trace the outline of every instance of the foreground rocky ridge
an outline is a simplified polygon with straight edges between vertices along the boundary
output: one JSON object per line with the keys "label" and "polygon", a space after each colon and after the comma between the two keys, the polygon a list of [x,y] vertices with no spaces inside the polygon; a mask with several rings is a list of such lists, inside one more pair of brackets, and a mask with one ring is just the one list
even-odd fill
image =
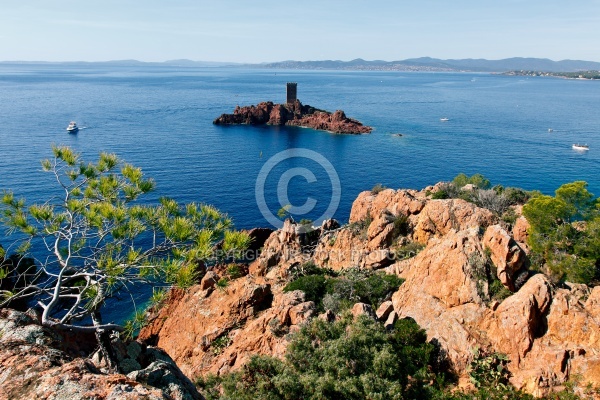
{"label": "foreground rocky ridge", "polygon": [[[383,320],[411,317],[427,332],[428,339],[437,345],[450,368],[464,378],[475,348],[506,354],[510,359],[511,381],[516,387],[541,397],[576,377],[581,385],[600,386],[600,287],[592,288],[577,284],[554,285],[545,275],[529,271],[526,244],[527,222],[514,207],[518,217],[514,224],[508,225],[490,211],[460,199],[432,200],[431,195],[438,187],[429,187],[422,191],[386,189],[376,194],[363,191],[354,202],[349,224],[342,227],[329,220],[310,239],[296,226],[288,220],[282,229],[272,233],[264,243],[262,255],[251,264],[247,275],[233,280],[226,286],[216,285],[224,271],[208,271],[200,284],[187,290],[174,290],[162,308],[154,312],[147,327],[142,330],[140,339],[164,349],[176,362],[188,377],[195,378],[210,372],[221,374],[239,368],[255,353],[283,357],[288,341],[284,333],[293,332],[306,320],[317,315],[315,304],[300,291],[284,293],[283,288],[290,280],[292,271],[310,260],[318,266],[340,271],[352,267],[381,270],[402,277],[405,281],[387,302],[382,303],[374,317]],[[370,313],[365,305],[356,304],[353,313]],[[404,251],[411,246],[424,248],[417,254]],[[336,318],[330,311],[318,317],[326,319]],[[493,277],[483,266],[492,263]]]}
{"label": "foreground rocky ridge", "polygon": [[333,113],[317,109],[308,105],[303,105],[298,99],[294,103],[282,104],[275,104],[272,102],[263,102],[256,105],[241,107],[237,106],[232,114],[223,114],[212,122],[217,125],[233,125],[237,124],[260,125],[282,125],[303,127],[343,134],[364,134],[372,132],[372,128],[364,125],[358,121],[347,117],[343,111],[338,110]]}
{"label": "foreground rocky ridge", "polygon": [[40,326],[37,315],[3,308],[0,312],[0,399],[164,399],[193,400],[202,398],[190,380],[184,376],[171,359],[164,351],[136,342],[125,343],[115,338],[112,342],[112,349],[118,361],[120,373],[108,373],[98,352],[89,358],[94,349],[95,339],[93,335],[88,334],[64,332],[60,334]]}

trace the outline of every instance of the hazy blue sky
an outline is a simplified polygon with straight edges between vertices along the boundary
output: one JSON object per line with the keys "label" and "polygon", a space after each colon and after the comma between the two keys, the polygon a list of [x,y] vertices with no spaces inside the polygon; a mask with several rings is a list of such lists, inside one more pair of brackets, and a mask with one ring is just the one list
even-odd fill
{"label": "hazy blue sky", "polygon": [[121,0],[0,0],[0,60],[92,61],[126,59],[157,61],[185,58],[195,60],[249,62],[338,59],[349,60],[355,58],[393,60],[424,56],[443,58],[481,58],[496,59],[519,56],[600,61],[600,0],[582,0],[575,2],[551,0],[414,0],[410,1],[308,0],[287,1],[283,0],[243,1],[211,0],[147,0],[143,1]]}

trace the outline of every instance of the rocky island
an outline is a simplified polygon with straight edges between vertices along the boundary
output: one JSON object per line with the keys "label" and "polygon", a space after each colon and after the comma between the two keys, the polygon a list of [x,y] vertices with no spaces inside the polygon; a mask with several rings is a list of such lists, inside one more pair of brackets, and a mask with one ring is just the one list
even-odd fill
{"label": "rocky island", "polygon": [[262,102],[255,106],[236,107],[233,114],[223,114],[212,122],[217,125],[233,125],[237,124],[260,125],[282,125],[304,127],[341,134],[366,134],[371,132],[372,128],[364,125],[360,122],[354,119],[347,117],[343,111],[338,110],[333,113],[317,109],[308,105],[303,105],[298,99],[293,103],[289,104],[275,104],[272,102]]}
{"label": "rocky island", "polygon": [[366,126],[354,119],[347,117],[343,111],[338,110],[333,113],[302,104],[296,97],[296,83],[288,83],[287,104],[276,104],[270,101],[243,107],[237,106],[232,114],[223,114],[212,122],[216,125],[235,125],[239,124],[256,125],[282,125],[304,127],[342,134],[366,134],[372,132],[372,127]]}

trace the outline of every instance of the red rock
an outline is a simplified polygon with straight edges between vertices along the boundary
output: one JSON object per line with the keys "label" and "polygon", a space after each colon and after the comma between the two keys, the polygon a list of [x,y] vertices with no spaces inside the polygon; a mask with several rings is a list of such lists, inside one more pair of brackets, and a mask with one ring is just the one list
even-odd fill
{"label": "red rock", "polygon": [[[265,242],[263,252],[250,268],[251,274],[234,282],[225,291],[215,290],[207,299],[196,295],[198,288],[190,288],[184,296],[175,291],[165,308],[142,333],[158,338],[172,357],[182,362],[182,370],[192,378],[210,371],[220,373],[238,368],[254,354],[266,354],[282,358],[288,341],[281,332],[295,332],[303,322],[314,315],[313,303],[305,301],[303,292],[282,293],[282,288],[291,278],[288,270],[302,262],[313,261],[317,266],[335,269],[381,267],[380,263],[389,257],[390,248],[392,220],[399,215],[407,215],[409,224],[406,241],[417,240],[426,246],[417,256],[390,265],[385,271],[399,275],[405,281],[392,296],[391,305],[383,303],[376,315],[390,326],[396,318],[412,317],[427,333],[428,339],[437,343],[461,382],[465,382],[475,347],[507,354],[511,361],[508,365],[514,386],[540,396],[547,396],[551,387],[560,387],[568,379],[579,376],[582,384],[600,384],[600,292],[600,285],[592,290],[584,285],[567,284],[560,288],[553,286],[548,278],[541,274],[530,277],[518,291],[502,301],[490,299],[489,283],[477,268],[477,260],[483,259],[487,246],[501,278],[507,286],[524,268],[526,256],[514,235],[525,233],[526,229],[505,230],[490,211],[459,199],[435,200],[428,198],[426,191],[386,189],[378,193],[362,192],[354,202],[350,222],[371,221],[369,225],[354,224],[329,231],[324,229],[312,252],[306,254],[295,225],[288,221],[281,230],[272,233]],[[273,303],[263,302],[258,313],[248,306],[249,288],[269,284]],[[210,350],[210,339],[226,334],[233,342],[216,357]],[[366,305],[355,304],[354,315],[373,313]],[[322,319],[331,320],[332,315],[321,315]]]}
{"label": "red rock", "polygon": [[376,313],[377,318],[382,321],[387,319],[390,313],[394,310],[393,305],[391,301],[384,301],[377,310]]}
{"label": "red rock", "polygon": [[266,102],[260,103],[256,106],[236,107],[233,114],[223,114],[212,122],[217,125],[245,124],[254,125],[285,125],[292,126],[307,127],[318,130],[325,130],[333,133],[352,134],[363,134],[372,132],[372,128],[364,125],[355,119],[347,118],[344,112],[340,110],[333,113],[316,109],[308,105],[304,105],[297,99],[293,104],[275,104],[271,102]]}
{"label": "red rock", "polygon": [[483,239],[483,245],[490,250],[492,261],[496,267],[497,271],[497,276],[504,286],[513,291],[515,290],[514,283],[515,274],[525,265],[527,257],[525,253],[511,236],[499,225],[491,225],[486,230]]}
{"label": "red rock", "polygon": [[374,313],[371,306],[369,304],[361,303],[355,303],[352,309],[351,310],[352,315],[356,318],[360,316],[363,316],[374,317]]}
{"label": "red rock", "polygon": [[[23,313],[3,308],[0,312],[0,389],[0,399],[80,399],[84,398],[97,399],[156,399],[193,400],[202,398],[193,385],[181,372],[165,353],[157,349],[143,348],[136,343],[138,349],[130,354],[122,354],[119,363],[119,367],[124,366],[127,360],[141,368],[140,364],[144,364],[144,369],[132,371],[127,376],[121,373],[103,373],[89,358],[79,357],[74,358],[60,349],[64,344],[63,338],[60,332],[55,332],[43,327]],[[132,347],[123,345],[124,350]]]}

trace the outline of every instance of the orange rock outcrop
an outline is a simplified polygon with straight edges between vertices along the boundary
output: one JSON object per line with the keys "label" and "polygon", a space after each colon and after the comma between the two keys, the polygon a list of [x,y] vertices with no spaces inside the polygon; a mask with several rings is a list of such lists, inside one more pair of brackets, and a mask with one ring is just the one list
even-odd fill
{"label": "orange rock outcrop", "polygon": [[[353,204],[349,225],[321,230],[312,243],[308,243],[293,223],[287,222],[282,230],[273,232],[264,244],[263,253],[249,267],[249,275],[232,281],[226,288],[193,287],[185,292],[172,292],[171,299],[142,332],[142,337],[163,348],[190,378],[210,371],[220,373],[238,368],[253,354],[285,355],[286,333],[295,331],[305,320],[316,316],[314,303],[305,301],[302,292],[283,293],[282,288],[291,278],[291,271],[310,260],[318,266],[340,270],[352,267],[379,269],[401,277],[405,280],[389,301],[374,311],[357,304],[353,312],[372,314],[382,320],[411,317],[421,326],[454,371],[465,377],[475,348],[504,353],[510,358],[511,383],[538,396],[545,395],[577,375],[581,385],[600,385],[600,287],[569,284],[557,286],[542,274],[529,271],[526,247],[527,221],[521,216],[512,228],[488,210],[459,199],[432,200],[428,191],[386,189],[376,194],[363,191]],[[488,278],[482,276],[481,265],[492,262],[497,277],[508,292],[508,297],[495,300]],[[425,246],[416,256],[400,260],[396,256],[405,244],[413,242]],[[396,220],[405,215],[408,227],[405,235],[398,236]],[[215,344],[219,338],[227,345],[219,349]],[[320,316],[328,321],[333,317],[330,313]]]}

